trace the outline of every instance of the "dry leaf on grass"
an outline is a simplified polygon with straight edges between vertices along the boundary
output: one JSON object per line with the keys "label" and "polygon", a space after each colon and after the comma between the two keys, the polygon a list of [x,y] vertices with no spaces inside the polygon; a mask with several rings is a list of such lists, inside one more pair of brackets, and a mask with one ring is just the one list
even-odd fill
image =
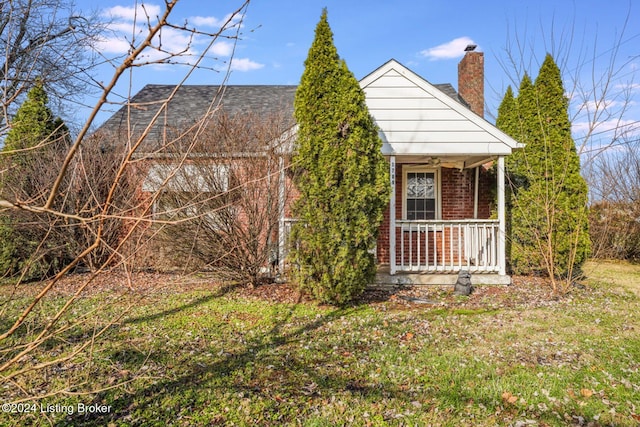
{"label": "dry leaf on grass", "polygon": [[503,391],[502,397],[503,401],[508,402],[506,403],[512,404],[516,403],[518,399],[518,397],[510,393],[505,391],[504,393]]}
{"label": "dry leaf on grass", "polygon": [[589,389],[584,388],[580,390],[580,393],[583,397],[588,398],[592,396],[593,395],[593,391]]}

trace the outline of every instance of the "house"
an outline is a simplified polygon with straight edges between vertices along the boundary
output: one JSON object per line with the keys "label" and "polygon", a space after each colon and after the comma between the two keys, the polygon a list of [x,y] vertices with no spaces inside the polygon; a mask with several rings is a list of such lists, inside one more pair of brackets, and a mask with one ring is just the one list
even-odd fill
{"label": "house", "polygon": [[[388,283],[453,283],[457,271],[467,270],[474,274],[474,283],[511,283],[506,271],[505,234],[505,158],[521,145],[483,118],[484,98],[484,56],[469,47],[458,67],[458,94],[450,84],[433,85],[395,60],[388,61],[360,81],[370,112],[378,126],[383,145],[382,152],[389,162],[391,199],[380,230],[376,251],[379,268],[378,281]],[[270,110],[276,101],[291,102],[287,108],[291,111],[295,87],[270,86],[254,87],[228,86],[222,101],[232,110]],[[164,120],[155,132],[159,135],[185,117],[186,110],[192,113],[210,111],[215,102],[217,86],[182,88],[167,109]],[[289,207],[292,197],[285,189],[289,178],[282,167],[295,148],[295,143],[281,143],[277,148],[280,174],[278,242],[278,263],[284,269],[287,250],[287,234],[296,218],[291,218]],[[149,105],[167,97],[172,87],[148,86],[132,100]],[[125,112],[129,125],[149,113],[139,107]],[[123,112],[104,123],[108,129],[125,120]],[[147,185],[146,191],[154,191],[153,186]]]}
{"label": "house", "polygon": [[[505,187],[504,160],[519,144],[483,118],[484,57],[470,47],[458,66],[458,86],[461,102],[392,59],[361,80],[370,112],[378,125],[383,142],[383,153],[389,160],[392,191],[390,206],[386,214],[378,242],[378,263],[388,266],[388,275],[381,277],[381,281],[420,283],[446,282],[452,280],[451,276],[437,276],[442,273],[454,273],[464,269],[476,274],[474,282],[510,283],[506,271],[505,230]],[[495,163],[495,173],[488,167]]]}
{"label": "house", "polygon": [[261,270],[275,262],[278,237],[278,159],[268,143],[276,139],[293,126],[293,103],[296,86],[276,86],[162,85],[148,84],[94,133],[94,140],[107,146],[125,147],[134,154],[127,166],[131,179],[136,181],[138,213],[144,221],[137,227],[135,241],[146,242],[142,249],[135,248],[137,266],[161,269],[176,269],[213,268],[233,279],[255,282],[261,278]]}
{"label": "house", "polygon": [[[511,283],[506,271],[505,229],[506,225],[504,160],[521,145],[483,118],[484,100],[484,59],[482,53],[469,48],[459,65],[458,95],[451,85],[433,85],[395,60],[388,61],[360,81],[369,110],[379,128],[383,144],[382,153],[388,159],[392,191],[390,204],[385,213],[377,242],[378,282],[385,283],[440,284],[453,283],[459,270],[467,270],[474,274],[474,283]],[[285,237],[293,219],[283,218],[280,233]],[[286,240],[281,240],[281,256],[286,250]]]}

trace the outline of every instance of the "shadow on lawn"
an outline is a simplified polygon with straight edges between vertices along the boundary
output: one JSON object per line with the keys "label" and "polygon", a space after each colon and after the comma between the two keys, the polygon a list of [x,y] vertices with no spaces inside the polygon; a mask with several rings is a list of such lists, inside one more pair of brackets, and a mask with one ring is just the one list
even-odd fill
{"label": "shadow on lawn", "polygon": [[199,306],[213,300],[221,297],[241,286],[235,282],[222,286],[214,292],[198,298],[184,305],[152,314],[128,319],[122,323],[127,324],[137,324],[152,321],[176,314],[188,309]]}
{"label": "shadow on lawn", "polygon": [[[232,393],[242,393],[245,398],[260,398],[273,403],[276,407],[264,408],[272,416],[284,416],[283,422],[293,422],[292,414],[280,414],[277,402],[281,395],[287,395],[297,399],[323,399],[339,391],[345,391],[353,394],[364,395],[369,399],[392,396],[407,398],[404,391],[394,385],[381,383],[371,384],[364,382],[344,371],[334,377],[318,373],[315,368],[322,362],[308,363],[303,360],[294,360],[288,352],[274,353],[274,359],[264,356],[259,359],[255,356],[304,339],[310,339],[308,333],[316,331],[329,323],[342,317],[349,317],[361,310],[362,306],[335,309],[300,325],[295,329],[288,332],[284,330],[296,311],[297,303],[278,315],[279,319],[269,331],[246,342],[241,351],[234,354],[224,353],[216,362],[208,364],[194,363],[187,367],[183,375],[173,378],[168,378],[129,393],[124,393],[113,401],[105,394],[96,396],[95,402],[106,402],[113,408],[109,414],[73,414],[55,425],[105,425],[109,423],[131,423],[135,425],[142,425],[174,421],[183,408],[219,403],[211,401]],[[241,373],[248,368],[254,373],[261,368],[258,378],[232,379],[233,373]],[[199,395],[205,389],[216,389],[215,393],[204,397]],[[296,411],[296,406],[284,405],[283,411]],[[219,411],[219,422],[225,423],[224,412]],[[300,374],[304,374],[305,381],[300,384]],[[153,416],[153,422],[140,417]],[[197,299],[189,306],[204,302]],[[265,380],[264,375],[273,375]],[[166,311],[158,316],[167,315]],[[132,321],[144,321],[139,318]],[[279,368],[270,365],[278,364]]]}

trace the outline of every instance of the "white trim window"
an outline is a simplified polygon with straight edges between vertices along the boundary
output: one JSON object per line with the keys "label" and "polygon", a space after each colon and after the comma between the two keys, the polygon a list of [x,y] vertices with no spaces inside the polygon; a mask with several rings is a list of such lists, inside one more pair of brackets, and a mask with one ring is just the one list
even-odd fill
{"label": "white trim window", "polygon": [[224,164],[203,165],[181,164],[155,164],[150,167],[146,178],[142,186],[142,191],[149,192],[156,192],[160,190],[182,192],[202,192],[217,193],[229,191],[229,179],[230,175],[229,166]]}
{"label": "white trim window", "polygon": [[155,164],[150,167],[146,178],[141,189],[146,192],[157,193],[152,208],[154,218],[166,221],[179,221],[201,219],[212,228],[220,228],[225,224],[229,224],[229,216],[235,216],[235,210],[228,206],[228,199],[220,196],[229,190],[230,170],[229,166],[224,164],[201,165],[183,164]]}
{"label": "white trim window", "polygon": [[409,220],[429,220],[440,219],[440,169],[420,167],[413,167],[409,166],[404,168],[403,179],[403,218]]}

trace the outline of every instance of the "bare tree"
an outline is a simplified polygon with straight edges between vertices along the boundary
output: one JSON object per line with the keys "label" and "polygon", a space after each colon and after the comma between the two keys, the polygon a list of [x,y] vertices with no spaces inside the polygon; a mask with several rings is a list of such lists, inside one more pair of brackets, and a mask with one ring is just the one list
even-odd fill
{"label": "bare tree", "polygon": [[71,0],[1,0],[0,5],[0,47],[3,51],[0,60],[0,107],[1,111],[0,124],[3,129],[7,126],[13,107],[32,86],[39,79],[59,109],[71,99],[78,100],[80,95],[91,88],[98,89],[89,78],[90,71],[96,63],[97,56],[91,54],[91,48],[104,28],[105,23],[96,15],[78,12]]}
{"label": "bare tree", "polygon": [[[291,118],[280,112],[264,115],[248,111],[229,115],[222,112],[216,116],[203,132],[194,139],[184,136],[175,148],[179,153],[166,153],[162,163],[154,163],[148,179],[156,179],[155,186],[165,187],[154,202],[154,216],[164,223],[157,226],[161,250],[171,254],[170,260],[181,269],[204,269],[214,271],[222,278],[257,285],[262,278],[272,277],[277,260],[277,232],[279,223],[281,196],[289,193],[291,179],[281,182],[280,171],[283,145],[288,143],[280,138],[291,125]],[[180,164],[171,159],[179,158],[187,142],[190,155],[187,163]]]}
{"label": "bare tree", "polygon": [[[140,163],[135,153],[166,109],[174,94],[206,56],[216,39],[237,40],[249,1],[241,1],[217,31],[202,33],[184,23],[174,24],[171,19],[179,0],[166,1],[159,15],[142,17],[147,29],[142,35],[131,40],[129,53],[114,68],[114,75],[103,87],[101,96],[75,139],[61,155],[43,164],[43,181],[32,193],[10,198],[0,196],[0,210],[33,216],[51,231],[43,237],[40,246],[46,246],[58,230],[75,230],[82,235],[75,238],[77,245],[73,259],[65,260],[63,267],[50,280],[26,284],[21,278],[13,281],[13,294],[0,305],[0,317],[3,321],[0,333],[0,385],[15,390],[9,398],[23,401],[59,394],[90,393],[96,385],[66,384],[52,389],[31,387],[34,372],[46,373],[62,363],[75,360],[82,365],[81,355],[91,351],[97,341],[109,331],[135,302],[135,298],[129,298],[130,304],[112,305],[114,298],[104,298],[93,309],[79,310],[74,304],[90,287],[97,276],[111,266],[119,265],[129,272],[133,255],[139,248],[139,241],[135,240],[137,231],[156,222],[151,209],[161,191],[149,199],[123,198]],[[164,101],[148,108],[155,108],[151,119],[142,132],[128,134],[122,151],[108,152],[113,147],[90,138],[89,133],[93,120],[127,70],[149,64],[170,64],[190,48],[189,42],[178,52],[167,52],[158,35],[166,28],[185,32],[189,41],[195,36],[208,37],[209,43],[194,56],[184,78]],[[65,275],[83,264],[91,265],[94,271],[74,289],[73,293],[44,318],[38,316],[38,309],[48,300]],[[206,130],[206,121],[204,116],[190,130],[195,141]],[[60,342],[59,351],[52,353],[38,353],[44,343]],[[102,185],[79,192],[73,192],[73,186],[83,186],[99,180]],[[216,114],[220,99],[213,99],[206,118]],[[67,339],[64,335],[78,329],[84,331],[79,339]],[[159,53],[153,61],[139,58],[148,51]],[[107,321],[97,316],[108,307],[112,315]],[[178,163],[186,163],[189,152],[179,153]],[[3,16],[14,3],[2,2]],[[108,169],[91,162],[113,162]],[[175,143],[166,135],[163,144],[168,147]],[[5,64],[5,80],[9,69]],[[34,154],[41,146],[29,151]]]}
{"label": "bare tree", "polygon": [[[621,53],[621,47],[633,41],[638,34],[628,34],[635,29],[630,24],[630,9],[620,23],[620,28],[615,31],[611,45],[602,46],[596,36],[591,45],[585,43],[587,38],[580,35],[576,26],[558,28],[557,23],[552,21],[547,27],[542,24],[536,32],[543,37],[537,40],[529,34],[526,27],[514,33],[509,32],[503,53],[497,57],[499,63],[513,87],[517,87],[526,73],[531,76],[542,64],[545,54],[549,53],[553,56],[561,71],[570,106],[570,120],[573,125],[573,133],[578,153],[590,153],[583,157],[583,163],[588,163],[600,153],[626,139],[632,131],[640,129],[640,123],[629,119],[628,115],[634,103],[634,86],[636,72],[633,64],[639,56],[626,56]],[[501,89],[496,91],[500,100],[505,90]]]}
{"label": "bare tree", "polygon": [[591,207],[590,222],[591,232],[594,249],[594,257],[599,258],[622,259],[636,261],[640,259],[640,142],[636,136],[629,139],[623,139],[617,144],[602,152],[598,151],[597,155],[588,165],[586,176],[591,183],[592,203]]}

